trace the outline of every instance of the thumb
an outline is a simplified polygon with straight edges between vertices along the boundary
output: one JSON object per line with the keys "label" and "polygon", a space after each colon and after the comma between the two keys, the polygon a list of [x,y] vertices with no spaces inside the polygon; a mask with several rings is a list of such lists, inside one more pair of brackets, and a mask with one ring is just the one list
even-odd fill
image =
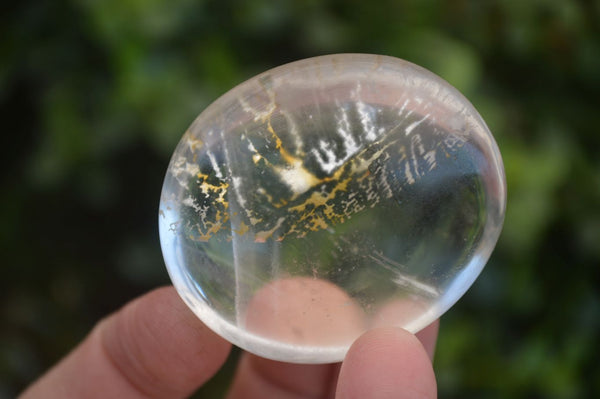
{"label": "thumb", "polygon": [[336,399],[368,398],[378,399],[397,398],[407,398],[432,399],[437,397],[437,387],[432,365],[426,350],[415,336],[402,329],[396,328],[383,328],[369,331],[361,336],[351,347],[341,367],[337,388]]}

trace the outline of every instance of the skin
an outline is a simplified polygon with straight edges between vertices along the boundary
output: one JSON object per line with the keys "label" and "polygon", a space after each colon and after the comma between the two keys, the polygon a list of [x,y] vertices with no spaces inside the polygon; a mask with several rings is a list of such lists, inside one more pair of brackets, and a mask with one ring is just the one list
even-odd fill
{"label": "skin", "polygon": [[[22,399],[51,398],[100,398],[115,397],[127,399],[150,398],[186,398],[214,375],[223,364],[232,346],[208,329],[183,303],[172,287],[164,287],[153,291],[133,301],[98,324],[79,346],[20,395]],[[338,399],[363,398],[436,398],[436,384],[431,361],[439,324],[435,322],[415,336],[399,328],[384,327],[371,330],[359,337],[352,345],[343,363],[339,364],[311,365],[290,364],[264,359],[248,353],[243,354],[229,392],[227,399],[254,398],[334,398]]]}

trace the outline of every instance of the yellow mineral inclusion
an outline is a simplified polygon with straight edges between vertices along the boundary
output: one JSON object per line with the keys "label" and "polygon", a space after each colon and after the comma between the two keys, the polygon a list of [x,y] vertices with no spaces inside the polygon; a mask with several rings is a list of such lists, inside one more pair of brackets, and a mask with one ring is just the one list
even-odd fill
{"label": "yellow mineral inclusion", "polygon": [[311,220],[312,224],[313,225],[309,227],[311,231],[318,231],[322,229],[327,229],[328,225],[324,219],[322,217],[318,216],[319,217],[313,217]]}
{"label": "yellow mineral inclusion", "polygon": [[250,222],[252,226],[253,224],[253,226],[263,221],[263,219],[261,218],[250,217]]}
{"label": "yellow mineral inclusion", "polygon": [[209,176],[201,172],[200,171],[197,175],[198,178],[203,179],[199,186],[204,194],[207,194],[212,191],[219,194],[218,198],[214,201],[222,203],[226,210],[228,206],[228,202],[225,198],[226,193],[230,183],[225,182],[221,182],[220,184],[216,185],[211,184],[207,182]]}
{"label": "yellow mineral inclusion", "polygon": [[295,193],[290,200],[294,200],[299,195],[307,191],[311,188],[323,182],[307,170],[303,165],[303,160],[292,155],[283,147],[281,140],[272,127],[270,117],[267,122],[267,129],[271,134],[275,140],[277,149],[279,150],[281,156],[288,166],[284,168],[280,167],[273,167],[285,183],[289,185],[294,191]]}
{"label": "yellow mineral inclusion", "polygon": [[[290,208],[289,210],[301,214],[298,223],[308,219],[312,225],[308,228],[312,231],[316,231],[329,227],[328,222],[334,223],[339,222],[344,220],[343,215],[337,215],[333,208],[334,204],[328,202],[334,199],[338,191],[345,191],[349,182],[351,181],[351,177],[347,178],[338,182],[336,186],[328,193],[324,194],[320,192],[313,192],[307,200],[301,204]],[[324,206],[323,213],[327,220],[326,220],[321,216],[314,213],[320,206]],[[290,228],[290,233],[296,231],[297,233],[297,223]],[[307,205],[313,205],[314,207],[308,212],[306,212]]]}
{"label": "yellow mineral inclusion", "polygon": [[[267,130],[273,137],[277,149],[286,165],[282,166],[272,164],[253,148],[252,160],[255,165],[262,160],[265,164],[279,175],[283,183],[289,186],[294,193],[289,199],[282,198],[276,202],[272,195],[261,189],[256,191],[264,196],[273,207],[280,208],[295,200],[300,195],[321,184],[329,182],[337,182],[334,188],[327,193],[315,191],[302,203],[289,208],[289,212],[294,214],[294,222],[287,231],[277,237],[280,241],[286,236],[293,233],[303,236],[307,234],[307,230],[314,231],[325,229],[334,224],[343,222],[349,215],[335,213],[333,201],[339,191],[346,191],[348,184],[354,177],[360,181],[370,176],[369,165],[389,147],[393,142],[384,146],[367,158],[362,157],[367,148],[335,171],[333,175],[319,179],[312,173],[305,168],[302,159],[291,154],[284,148],[282,141],[273,129],[269,115],[264,119],[267,123]],[[208,184],[209,175],[199,172],[196,176],[203,181],[198,184],[204,194],[214,193],[219,195],[214,201],[223,205],[224,209],[228,208],[228,203],[225,197],[229,184],[225,182],[218,184]],[[223,227],[224,223],[229,219],[229,215],[217,209],[216,223],[207,222],[204,229],[198,228],[200,235],[199,240],[206,241]],[[264,242],[274,234],[281,226],[287,217],[281,217],[273,228],[255,233],[255,242]],[[242,235],[250,231],[250,226],[242,222],[235,233]],[[188,137],[188,144],[195,149],[203,144],[201,140],[194,140]],[[250,217],[250,225],[255,226],[264,220],[262,218]],[[400,151],[405,158],[405,149],[401,147]],[[341,181],[343,174],[350,175]],[[306,209],[312,204],[311,210]]]}
{"label": "yellow mineral inclusion", "polygon": [[286,219],[282,217],[278,219],[277,223],[272,229],[265,231],[257,232],[255,235],[255,239],[254,241],[259,243],[266,242],[266,239],[270,238],[273,234],[281,225],[284,221]]}
{"label": "yellow mineral inclusion", "polygon": [[201,172],[199,172],[195,175],[200,179],[199,186],[203,193],[207,195],[212,192],[218,195],[214,200],[215,202],[219,203],[223,206],[223,210],[217,208],[214,222],[207,221],[203,223],[203,227],[199,224],[196,225],[196,230],[198,231],[198,235],[189,235],[190,240],[207,242],[214,234],[218,232],[229,219],[229,214],[223,211],[228,208],[229,204],[225,196],[227,194],[229,183],[225,182],[221,182],[218,184],[211,184],[207,182],[209,175]]}
{"label": "yellow mineral inclusion", "polygon": [[202,148],[203,144],[204,144],[202,140],[194,137],[191,131],[187,130],[184,135],[184,139],[188,145],[191,151],[194,152],[198,149]]}
{"label": "yellow mineral inclusion", "polygon": [[296,162],[300,162],[301,163],[302,161],[295,157],[290,154],[283,147],[282,142],[278,135],[275,132],[272,126],[270,118],[267,122],[267,129],[271,134],[274,138],[276,142],[276,147],[280,152],[280,153],[283,158],[288,164],[292,164]]}
{"label": "yellow mineral inclusion", "polygon": [[190,240],[206,242],[211,238],[213,234],[217,233],[229,219],[229,214],[218,211],[215,217],[216,222],[205,222],[203,230],[200,225],[196,225],[199,235],[197,236],[189,235]]}
{"label": "yellow mineral inclusion", "polygon": [[370,171],[368,169],[362,176],[357,179],[358,182],[359,180],[359,182],[363,180],[369,176],[370,175]]}
{"label": "yellow mineral inclusion", "polygon": [[241,236],[242,235],[249,231],[249,226],[247,225],[242,221],[239,227],[239,229],[233,231],[236,233]]}
{"label": "yellow mineral inclusion", "polygon": [[284,200],[286,199],[281,199],[280,202],[276,203],[273,203],[273,206],[276,208],[280,208],[288,204],[288,201]]}

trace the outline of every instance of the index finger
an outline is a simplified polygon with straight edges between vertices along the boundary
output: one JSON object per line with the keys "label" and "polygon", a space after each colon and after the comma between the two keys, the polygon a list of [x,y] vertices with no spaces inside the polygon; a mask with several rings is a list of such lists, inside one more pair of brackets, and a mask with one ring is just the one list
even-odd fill
{"label": "index finger", "polygon": [[21,395],[21,399],[50,398],[159,398],[167,397],[171,398],[186,397],[213,375],[221,366],[229,353],[230,345],[207,328],[186,306],[172,287],[158,289],[135,300],[113,315],[102,321],[78,347]]}

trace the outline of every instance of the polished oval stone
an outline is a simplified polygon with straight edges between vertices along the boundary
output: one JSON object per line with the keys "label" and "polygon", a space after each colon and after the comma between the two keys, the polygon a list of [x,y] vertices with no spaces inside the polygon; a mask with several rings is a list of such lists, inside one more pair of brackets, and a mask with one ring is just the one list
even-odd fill
{"label": "polished oval stone", "polygon": [[289,362],[322,363],[342,360],[349,346],[363,331],[380,326],[398,326],[415,333],[439,317],[462,296],[483,269],[499,236],[504,217],[506,190],[502,160],[494,139],[476,110],[459,92],[434,74],[403,60],[378,55],[344,54],[305,59],[267,71],[235,87],[204,110],[184,135],[171,158],[161,195],[159,217],[161,244],[169,275],[182,298],[206,325],[231,342],[257,355]]}

